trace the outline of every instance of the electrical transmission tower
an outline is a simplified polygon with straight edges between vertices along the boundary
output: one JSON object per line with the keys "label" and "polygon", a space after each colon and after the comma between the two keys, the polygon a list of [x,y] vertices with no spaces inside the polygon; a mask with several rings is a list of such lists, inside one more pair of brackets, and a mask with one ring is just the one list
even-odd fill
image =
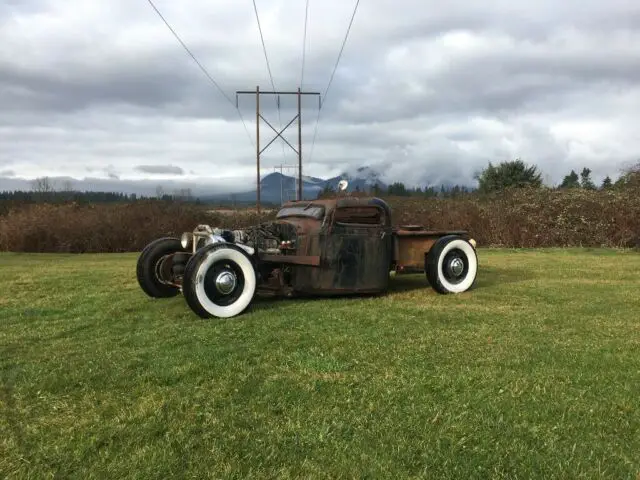
{"label": "electrical transmission tower", "polygon": [[[236,107],[238,107],[238,95],[255,95],[256,103],[256,155],[257,177],[257,212],[260,213],[260,159],[261,155],[277,138],[281,138],[298,156],[298,177],[297,200],[302,200],[302,135],[301,102],[302,96],[307,95],[318,96],[319,109],[321,106],[320,92],[310,92],[302,91],[299,87],[297,91],[261,91],[258,85],[255,91],[236,91]],[[297,95],[297,113],[289,123],[279,131],[261,114],[260,107],[260,95],[278,95],[278,105],[280,95]],[[260,149],[260,125],[262,119],[276,134],[266,146]],[[297,149],[281,134],[297,120],[298,129],[298,147]]]}
{"label": "electrical transmission tower", "polygon": [[[238,105],[238,94],[256,94],[256,130],[257,192],[257,209],[260,213],[260,155],[267,148],[279,137],[298,155],[298,178],[297,199],[301,201],[303,192],[302,185],[302,162],[301,99],[302,95],[318,95],[319,106],[317,119],[310,151],[312,156],[319,124],[322,102],[326,97],[341,59],[360,1],[356,0],[352,15],[328,84],[322,95],[322,101],[320,92],[303,92],[300,88],[295,92],[276,91],[269,63],[265,44],[255,0],[253,4],[258,28],[273,91],[261,92],[258,86],[255,91],[236,91],[236,97],[235,108],[251,142],[251,136],[248,130],[244,119]],[[298,113],[279,133],[260,113],[260,98],[261,94],[277,95],[278,114],[280,114],[279,103],[280,95],[297,95],[298,103]],[[231,97],[229,97],[183,41],[158,9],[152,0],[147,0],[150,5],[166,26],[207,78],[228,101],[233,104]],[[260,150],[260,118],[277,134],[264,148]],[[297,119],[298,121],[298,149],[294,148],[281,134]],[[307,43],[307,25],[309,13],[309,0],[306,0],[303,43],[301,80],[299,85],[303,85]]]}
{"label": "electrical transmission tower", "polygon": [[[274,167],[274,172],[279,170],[280,174],[281,198],[281,206],[285,200],[288,201],[292,198],[291,197],[290,193],[294,192],[294,198],[298,198],[297,191],[298,193],[297,185],[294,181],[294,188],[292,189],[283,185],[283,169],[298,171],[298,165],[289,165],[281,164]],[[294,180],[297,175],[294,173]]]}

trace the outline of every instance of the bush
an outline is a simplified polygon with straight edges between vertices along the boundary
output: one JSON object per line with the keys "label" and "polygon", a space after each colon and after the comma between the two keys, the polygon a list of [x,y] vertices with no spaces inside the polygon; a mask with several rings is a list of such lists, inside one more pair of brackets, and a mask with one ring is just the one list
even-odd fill
{"label": "bush", "polygon": [[[640,188],[630,181],[627,186],[605,190],[528,188],[518,188],[482,195],[470,194],[457,198],[388,197],[395,224],[420,224],[435,230],[465,229],[483,246],[522,247],[640,247]],[[67,205],[36,204],[15,208],[0,219],[0,250],[28,252],[114,252],[139,251],[150,241],[164,235],[179,235],[201,223],[228,228],[242,228],[274,217],[273,213],[258,215],[248,210],[222,214],[201,206],[150,201],[125,204]]]}
{"label": "bush", "polygon": [[166,235],[180,236],[184,231],[190,231],[198,224],[207,223],[224,227],[238,228],[256,223],[260,220],[256,214],[240,215],[221,215],[204,208],[186,204],[176,204],[151,201],[126,204],[100,204],[88,205],[68,204],[62,205],[44,204],[28,205],[14,209],[0,219],[0,250],[5,251],[34,252],[64,252],[73,253],[138,251],[155,238]]}
{"label": "bush", "polygon": [[410,199],[392,198],[388,199],[394,209],[396,222],[421,224],[431,229],[467,229],[481,245],[512,247],[567,247],[572,246],[595,247],[640,247],[640,197],[637,190],[627,189],[597,191],[578,189],[562,190],[532,188],[528,189],[514,189],[483,196],[469,196],[458,199]]}
{"label": "bush", "polygon": [[510,188],[542,187],[542,175],[538,170],[536,166],[530,166],[519,160],[507,162],[503,162],[496,166],[491,163],[477,177],[479,185],[478,190],[483,193],[500,191]]}

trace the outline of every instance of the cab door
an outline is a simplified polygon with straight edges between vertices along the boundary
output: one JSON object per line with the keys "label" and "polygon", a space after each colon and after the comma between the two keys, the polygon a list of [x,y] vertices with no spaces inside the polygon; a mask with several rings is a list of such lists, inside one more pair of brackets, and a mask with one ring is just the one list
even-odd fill
{"label": "cab door", "polygon": [[332,289],[345,292],[377,292],[386,290],[389,280],[389,273],[392,251],[392,236],[389,221],[381,208],[372,205],[336,207],[327,230],[321,260],[325,278],[331,277]]}

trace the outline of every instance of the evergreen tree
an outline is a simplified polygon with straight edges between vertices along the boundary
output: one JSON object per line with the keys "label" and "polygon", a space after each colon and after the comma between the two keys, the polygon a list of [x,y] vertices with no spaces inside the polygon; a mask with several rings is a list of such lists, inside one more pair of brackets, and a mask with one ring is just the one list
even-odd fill
{"label": "evergreen tree", "polygon": [[591,176],[591,171],[590,169],[585,167],[582,171],[580,177],[580,183],[582,188],[591,190],[595,190],[596,186],[595,185],[591,179],[590,174]]}
{"label": "evergreen tree", "polygon": [[528,187],[538,187],[542,186],[542,175],[538,171],[536,166],[528,166],[522,160],[518,159],[514,161],[504,162],[495,167],[491,162],[476,178],[479,184],[479,190],[484,193],[502,190],[513,187],[519,188]]}
{"label": "evergreen tree", "polygon": [[424,188],[424,196],[428,198],[430,198],[437,197],[438,193],[436,189],[434,187],[430,186]]}
{"label": "evergreen tree", "polygon": [[407,190],[405,186],[402,182],[395,182],[390,185],[389,186],[387,192],[389,195],[404,196],[409,196],[409,192]]}
{"label": "evergreen tree", "polygon": [[577,173],[573,170],[571,170],[571,173],[565,176],[561,184],[560,183],[560,188],[579,188],[580,186],[579,177]]}

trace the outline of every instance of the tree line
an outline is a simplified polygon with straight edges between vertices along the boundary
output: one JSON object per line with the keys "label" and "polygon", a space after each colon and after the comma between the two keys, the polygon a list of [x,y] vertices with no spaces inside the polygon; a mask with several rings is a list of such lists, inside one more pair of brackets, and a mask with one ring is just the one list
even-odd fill
{"label": "tree line", "polygon": [[[454,198],[474,193],[490,193],[512,188],[539,188],[543,186],[543,174],[537,166],[527,164],[520,159],[505,161],[495,165],[491,162],[474,177],[478,186],[452,185],[407,187],[403,182],[394,182],[386,187],[376,184],[363,193],[379,196],[421,197],[428,198]],[[180,189],[167,194],[162,186],[156,187],[156,196],[146,196],[133,193],[129,194],[117,192],[74,191],[70,182],[65,182],[61,188],[56,188],[48,177],[42,177],[32,181],[32,191],[0,191],[0,199],[4,204],[11,203],[17,204],[46,202],[51,203],[75,202],[80,204],[99,203],[129,203],[144,200],[158,199],[167,202],[185,202],[199,204],[203,203],[198,197],[194,197],[190,189]],[[601,190],[614,189],[630,185],[640,186],[640,161],[637,164],[623,171],[615,181],[609,175],[597,186],[591,176],[592,170],[585,166],[579,173],[572,169],[554,189],[570,189]],[[318,198],[336,193],[334,189],[328,186],[318,194]]]}
{"label": "tree line", "polygon": [[170,193],[165,191],[162,186],[156,187],[156,196],[149,196],[133,193],[127,193],[108,191],[79,191],[74,189],[72,183],[67,180],[58,186],[48,177],[38,177],[31,182],[31,190],[0,191],[0,201],[17,204],[32,203],[65,203],[74,202],[80,204],[103,203],[129,203],[138,201],[159,200],[166,202],[187,202],[201,204],[200,199],[194,197],[190,188],[177,189]]}
{"label": "tree line", "polygon": [[[431,186],[409,188],[403,182],[395,182],[383,189],[379,184],[372,187],[366,192],[375,195],[384,195],[406,197],[429,197],[452,198],[458,197],[472,193],[491,193],[513,188],[539,188],[543,186],[543,174],[537,166],[527,164],[520,159],[505,161],[495,165],[491,163],[474,177],[477,183],[477,187],[472,187],[461,185],[435,187]],[[600,186],[596,185],[592,178],[592,170],[585,166],[579,174],[573,168],[554,189],[569,189],[602,190],[613,189],[631,185],[640,185],[640,161],[639,163],[623,171],[614,183],[610,176],[605,177]],[[326,195],[335,191],[327,186],[321,195]]]}
{"label": "tree line", "polygon": [[[512,161],[503,162],[497,165],[490,164],[475,177],[478,183],[478,192],[487,193],[513,188],[539,188],[543,186],[542,173],[536,165],[529,165],[519,159]],[[560,189],[574,189],[579,188],[587,190],[604,190],[638,184],[640,180],[640,163],[623,171],[614,183],[610,176],[605,177],[598,187],[591,178],[592,170],[585,166],[579,174],[572,169],[555,188]]]}
{"label": "tree line", "polygon": [[101,192],[87,191],[83,192],[73,191],[51,191],[47,192],[29,191],[0,191],[0,201],[9,201],[19,203],[34,203],[38,202],[57,203],[75,202],[80,203],[127,203],[146,198],[134,193],[130,194],[114,192]]}
{"label": "tree line", "polygon": [[[363,191],[358,186],[353,190],[357,193],[366,193],[375,196],[379,196],[386,195],[390,196],[411,197],[418,196],[428,198],[433,198],[437,197],[444,198],[453,198],[472,193],[475,189],[468,186],[460,185],[445,185],[443,184],[438,187],[431,186],[419,187],[407,187],[403,182],[394,182],[385,188],[379,184],[375,184],[369,188]],[[336,189],[328,185],[318,194],[318,198],[326,197],[336,193]]]}

